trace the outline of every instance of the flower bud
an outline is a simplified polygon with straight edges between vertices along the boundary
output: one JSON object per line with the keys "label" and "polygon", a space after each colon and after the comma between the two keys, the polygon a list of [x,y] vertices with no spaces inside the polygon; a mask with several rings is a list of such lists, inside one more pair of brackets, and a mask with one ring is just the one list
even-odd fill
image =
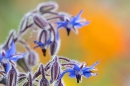
{"label": "flower bud", "polygon": [[54,2],[49,2],[45,3],[42,3],[38,5],[37,10],[42,14],[49,11],[54,11],[58,8],[58,4]]}
{"label": "flower bud", "polygon": [[60,65],[59,64],[58,59],[55,55],[54,61],[51,67],[51,78],[50,83],[52,83],[57,80],[60,74]]}
{"label": "flower bud", "polygon": [[60,41],[58,39],[57,41],[53,41],[50,45],[50,52],[51,56],[56,55],[58,53],[60,45]]}
{"label": "flower bud", "polygon": [[42,75],[42,78],[40,82],[40,86],[50,86],[50,85],[46,77],[45,78],[45,74],[46,76],[44,67],[41,63],[40,67],[40,71]]}
{"label": "flower bud", "polygon": [[27,66],[31,67],[31,68],[35,66],[38,62],[38,60],[37,53],[35,51],[31,50],[28,52],[28,56],[25,58]]}
{"label": "flower bud", "polygon": [[7,86],[16,86],[17,82],[17,72],[15,68],[14,67],[13,65],[8,74],[8,76],[7,80],[8,78],[7,82]]}
{"label": "flower bud", "polygon": [[43,29],[48,25],[46,20],[40,15],[34,15],[33,18],[34,23],[40,28]]}
{"label": "flower bud", "polygon": [[58,53],[60,46],[60,41],[59,36],[57,31],[55,31],[55,30],[51,24],[49,24],[50,26],[50,28],[54,36],[54,38],[51,44],[50,45],[50,52],[51,56],[52,56]]}
{"label": "flower bud", "polygon": [[44,56],[46,56],[46,50],[51,43],[51,35],[50,37],[51,34],[49,30],[42,30],[40,34],[39,35],[39,41],[38,42],[36,41],[33,42],[38,45],[33,48],[35,48],[40,47],[42,50]]}

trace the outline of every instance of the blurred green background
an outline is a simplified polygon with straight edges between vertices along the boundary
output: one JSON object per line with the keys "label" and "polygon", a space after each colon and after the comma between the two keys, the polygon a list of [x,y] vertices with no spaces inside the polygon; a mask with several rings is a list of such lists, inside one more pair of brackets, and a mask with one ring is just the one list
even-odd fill
{"label": "blurred green background", "polygon": [[[64,83],[65,81],[66,86],[130,86],[130,9],[130,0],[53,0],[52,1],[56,1],[59,5],[59,7],[58,11],[64,11],[69,13],[73,15],[76,15],[82,8],[83,10],[82,18],[86,18],[86,19],[91,21],[91,23],[87,26],[86,26],[81,29],[79,29],[79,33],[80,34],[76,35],[72,32],[69,37],[67,35],[65,31],[66,30],[61,29],[60,31],[61,41],[61,47],[59,52],[58,55],[64,56],[73,59],[81,61],[85,61],[88,65],[91,65],[97,61],[100,61],[100,64],[97,65],[97,70],[98,76],[94,77],[87,78],[83,78],[83,82],[78,84],[76,83],[76,79],[72,79],[66,74],[64,78]],[[33,9],[41,2],[51,1],[52,0],[48,0],[0,0],[0,44],[4,43],[7,37],[10,30],[13,29],[17,30],[20,21],[24,14]],[[45,63],[51,58],[47,57],[43,57],[41,52],[40,49],[38,51],[40,55],[41,62]]]}

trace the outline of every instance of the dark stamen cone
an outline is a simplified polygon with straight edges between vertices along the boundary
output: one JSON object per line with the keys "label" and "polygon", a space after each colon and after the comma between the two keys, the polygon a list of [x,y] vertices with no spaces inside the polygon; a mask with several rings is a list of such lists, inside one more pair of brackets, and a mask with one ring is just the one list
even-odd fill
{"label": "dark stamen cone", "polygon": [[70,33],[70,29],[67,28],[66,31],[67,29],[67,34],[69,37]]}
{"label": "dark stamen cone", "polygon": [[46,49],[42,49],[43,55],[44,56],[46,56]]}

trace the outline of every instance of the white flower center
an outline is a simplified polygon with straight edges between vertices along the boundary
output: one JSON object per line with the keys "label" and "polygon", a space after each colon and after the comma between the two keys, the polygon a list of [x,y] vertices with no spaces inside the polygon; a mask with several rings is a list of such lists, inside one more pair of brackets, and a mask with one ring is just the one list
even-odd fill
{"label": "white flower center", "polygon": [[67,27],[71,29],[72,27],[73,29],[73,26],[70,22],[69,24],[68,22]]}
{"label": "white flower center", "polygon": [[2,62],[5,63],[9,63],[9,61],[6,57],[2,57]]}

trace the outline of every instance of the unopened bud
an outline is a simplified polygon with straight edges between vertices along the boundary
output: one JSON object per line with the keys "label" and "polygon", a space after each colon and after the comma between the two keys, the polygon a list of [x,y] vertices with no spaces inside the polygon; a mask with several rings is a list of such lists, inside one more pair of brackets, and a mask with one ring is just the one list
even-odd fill
{"label": "unopened bud", "polygon": [[58,53],[60,45],[60,40],[56,40],[58,41],[53,41],[50,45],[50,52],[51,56],[56,55]]}
{"label": "unopened bud", "polygon": [[46,29],[44,28],[48,25],[45,19],[40,15],[34,15],[33,18],[34,23],[40,28],[42,29]]}
{"label": "unopened bud", "polygon": [[52,25],[53,24],[49,24],[50,26],[50,28],[54,36],[54,39],[50,45],[50,52],[51,56],[56,55],[58,53],[60,46],[60,40],[58,36],[59,36],[57,31],[56,31]]}
{"label": "unopened bud", "polygon": [[35,66],[38,62],[38,60],[37,53],[35,51],[31,50],[28,52],[28,56],[24,59],[26,60],[26,64],[30,67],[31,67]]}
{"label": "unopened bud", "polygon": [[7,80],[8,78],[7,82],[7,86],[16,86],[17,82],[17,72],[15,68],[14,67],[13,65],[8,74],[8,76]]}
{"label": "unopened bud", "polygon": [[40,67],[40,71],[42,75],[42,78],[40,82],[40,86],[50,86],[49,83],[49,82],[45,76],[46,74],[45,73],[45,69],[43,65],[41,63]]}
{"label": "unopened bud", "polygon": [[51,11],[55,11],[58,7],[58,4],[55,2],[48,2],[46,3],[42,3],[38,5],[37,10],[42,14],[45,12]]}
{"label": "unopened bud", "polygon": [[51,67],[51,78],[50,83],[52,83],[57,80],[60,74],[60,65],[58,61],[58,59],[55,55],[54,61]]}

